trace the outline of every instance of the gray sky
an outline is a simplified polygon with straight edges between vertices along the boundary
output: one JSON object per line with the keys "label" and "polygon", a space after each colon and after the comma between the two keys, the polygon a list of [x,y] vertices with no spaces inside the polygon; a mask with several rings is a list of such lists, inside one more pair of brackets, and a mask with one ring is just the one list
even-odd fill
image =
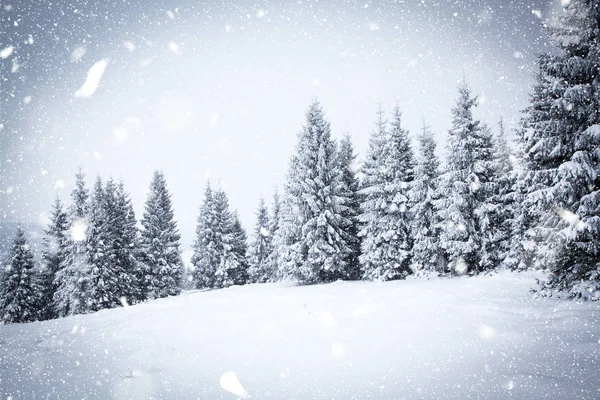
{"label": "gray sky", "polygon": [[[154,0],[141,2],[60,1],[53,4],[30,0],[2,3],[0,47],[0,209],[0,220],[45,221],[56,194],[66,200],[73,186],[74,174],[80,164],[87,172],[90,187],[96,174],[123,179],[140,218],[152,170],[163,169],[172,194],[176,217],[186,247],[192,243],[197,215],[207,177],[226,188],[232,207],[238,210],[247,230],[251,230],[260,195],[270,200],[274,186],[282,184],[305,110],[314,97],[321,101],[336,137],[349,131],[360,156],[364,154],[379,100],[388,111],[398,102],[404,114],[405,125],[414,135],[425,117],[443,144],[458,83],[464,73],[481,100],[477,115],[495,127],[501,114],[512,128],[527,100],[535,54],[547,50],[543,24],[560,10],[560,0],[400,1],[294,1],[231,2]],[[103,59],[107,64],[98,89],[89,97],[76,96],[92,66]]]}

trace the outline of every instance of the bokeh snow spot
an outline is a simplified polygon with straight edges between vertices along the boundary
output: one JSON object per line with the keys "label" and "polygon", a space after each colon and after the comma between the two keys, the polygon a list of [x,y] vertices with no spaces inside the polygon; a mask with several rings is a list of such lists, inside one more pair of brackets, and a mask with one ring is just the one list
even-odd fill
{"label": "bokeh snow spot", "polygon": [[514,382],[513,380],[509,380],[505,385],[504,383],[504,388],[508,390],[512,390],[514,387]]}
{"label": "bokeh snow spot", "polygon": [[78,46],[72,51],[70,56],[71,62],[79,62],[85,54],[87,49],[83,46]]}
{"label": "bokeh snow spot", "polygon": [[457,260],[456,259],[455,268],[454,267],[455,271],[458,275],[464,275],[468,270],[468,266],[465,260],[461,258]]}
{"label": "bokeh snow spot", "polygon": [[108,59],[102,59],[93,65],[88,72],[86,79],[84,83],[75,93],[75,97],[82,98],[88,98],[93,95],[99,86],[102,77],[105,71],[108,64]]}
{"label": "bokeh snow spot", "polygon": [[240,398],[249,398],[248,394],[239,381],[235,373],[230,371],[223,374],[220,379],[220,386],[225,390],[231,393]]}
{"label": "bokeh snow spot", "polygon": [[480,337],[484,339],[488,339],[494,337],[496,334],[496,330],[492,327],[488,325],[484,324],[481,324],[478,328],[477,332]]}
{"label": "bokeh snow spot", "polygon": [[6,47],[0,51],[0,57],[1,59],[5,59],[9,57],[13,54],[14,48],[13,46],[10,46]]}
{"label": "bokeh snow spot", "polygon": [[339,358],[345,355],[346,353],[346,348],[342,343],[338,342],[334,342],[331,349],[332,353],[332,354],[335,358]]}
{"label": "bokeh snow spot", "polygon": [[86,236],[87,225],[85,221],[83,219],[79,218],[73,221],[70,231],[71,239],[76,242],[80,242],[84,240],[85,240]]}

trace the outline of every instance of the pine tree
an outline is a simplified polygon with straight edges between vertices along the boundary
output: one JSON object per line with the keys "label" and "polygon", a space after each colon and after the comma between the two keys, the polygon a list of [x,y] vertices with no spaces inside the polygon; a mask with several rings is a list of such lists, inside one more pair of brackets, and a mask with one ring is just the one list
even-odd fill
{"label": "pine tree", "polygon": [[249,264],[247,256],[248,251],[247,246],[247,235],[239,219],[237,212],[233,212],[231,215],[231,220],[229,228],[229,236],[228,238],[231,242],[231,255],[236,261],[238,267],[230,273],[234,285],[243,285],[249,283]]}
{"label": "pine tree", "polygon": [[[556,54],[540,56],[540,76],[529,108],[526,112],[522,123],[521,142],[525,169],[521,184],[526,187],[524,204],[533,210],[533,239],[536,243],[532,265],[551,268],[553,274],[545,288],[566,290],[571,296],[587,298],[600,298],[600,266],[597,261],[600,254],[598,247],[599,238],[598,205],[600,201],[600,156],[597,151],[600,141],[599,80],[600,66],[600,6],[596,0],[573,0],[567,4],[558,26],[550,29],[551,39],[559,50]],[[543,294],[553,293],[550,289]]]}
{"label": "pine tree", "polygon": [[348,223],[342,215],[346,200],[342,197],[340,177],[337,161],[336,146],[331,137],[329,124],[325,119],[320,105],[316,100],[310,106],[306,114],[306,123],[298,136],[296,151],[291,161],[287,179],[283,218],[281,227],[283,236],[281,262],[282,270],[301,283],[327,282],[342,278],[346,275],[347,259],[351,249],[343,229]]}
{"label": "pine tree", "polygon": [[89,207],[89,193],[85,185],[85,176],[80,169],[76,177],[76,184],[71,196],[73,203],[69,211],[69,234],[66,240],[65,256],[55,276],[54,283],[57,288],[53,296],[56,314],[61,317],[88,312],[86,296],[89,291],[91,268],[87,261],[87,250],[85,244],[85,234],[87,230]]}
{"label": "pine tree", "polygon": [[55,279],[56,275],[65,261],[68,242],[68,231],[69,227],[68,218],[68,214],[64,211],[62,201],[57,197],[53,207],[50,224],[45,231],[45,236],[43,241],[42,262],[41,270],[39,275],[40,297],[40,319],[55,319],[57,315],[54,302],[54,295],[58,288]]}
{"label": "pine tree", "polygon": [[274,192],[271,209],[271,214],[269,218],[269,222],[268,233],[271,239],[271,250],[266,261],[266,265],[268,272],[266,280],[268,282],[281,280],[285,277],[279,267],[281,258],[281,254],[280,250],[283,248],[282,244],[284,239],[282,232],[280,229],[280,221],[282,217],[281,213],[282,205],[277,187]]}
{"label": "pine tree", "polygon": [[498,133],[495,135],[493,147],[494,151],[494,164],[493,169],[495,186],[493,195],[489,201],[493,205],[491,216],[493,231],[493,238],[492,243],[494,266],[502,266],[514,269],[513,259],[511,253],[512,252],[513,232],[518,216],[515,191],[516,173],[511,150],[506,135],[503,119],[501,118],[498,124]]}
{"label": "pine tree", "polygon": [[347,221],[343,228],[346,240],[350,249],[349,249],[346,261],[346,272],[344,278],[351,280],[357,280],[361,278],[361,273],[359,261],[360,251],[360,241],[358,235],[359,224],[358,217],[360,213],[360,200],[358,192],[359,182],[355,172],[355,167],[356,157],[350,136],[346,133],[340,142],[338,156],[339,166],[341,173],[341,192],[340,197],[346,199],[344,207],[341,213],[344,220]]}
{"label": "pine tree", "polygon": [[467,84],[463,82],[458,86],[459,96],[455,106],[452,110],[452,127],[448,133],[446,172],[441,176],[440,189],[440,199],[435,202],[442,221],[438,225],[440,232],[440,247],[444,250],[450,271],[459,274],[482,270],[482,238],[481,233],[485,226],[482,221],[486,216],[480,208],[482,194],[487,196],[487,191],[482,190],[489,174],[490,146],[491,138],[488,130],[483,127],[480,122],[473,117],[473,108],[477,106],[477,98],[473,96]]}
{"label": "pine tree", "polygon": [[103,309],[118,307],[121,303],[121,288],[119,280],[125,273],[123,266],[119,264],[113,248],[116,238],[110,224],[115,220],[116,209],[116,187],[110,178],[104,187],[99,176],[95,183],[90,206],[89,222],[86,236],[87,262],[91,266],[90,283],[89,291],[85,294],[87,307],[86,311],[91,312]]}
{"label": "pine tree", "polygon": [[259,202],[259,206],[256,215],[257,219],[253,234],[253,238],[248,251],[250,267],[249,271],[250,281],[256,283],[262,283],[266,282],[273,276],[268,264],[268,259],[272,251],[272,237],[270,231],[270,223],[267,205],[262,197]]}
{"label": "pine tree", "polygon": [[419,146],[419,153],[415,173],[415,178],[411,187],[409,195],[412,206],[410,211],[411,229],[411,235],[413,239],[413,255],[411,268],[416,276],[434,274],[444,271],[445,265],[441,265],[440,250],[438,243],[438,232],[436,228],[439,222],[439,218],[434,202],[438,199],[439,171],[440,164],[436,152],[436,143],[430,127],[424,123],[422,133],[418,136]]}
{"label": "pine tree", "polygon": [[362,239],[360,262],[362,266],[364,279],[375,280],[388,280],[405,278],[410,272],[412,240],[410,233],[408,214],[410,204],[408,193],[414,174],[413,155],[407,131],[401,127],[401,113],[398,107],[394,109],[391,130],[387,129],[382,110],[380,106],[376,127],[370,139],[368,154],[363,169],[363,179],[360,192],[363,200],[359,219],[362,225],[359,235]]}
{"label": "pine tree", "polygon": [[217,235],[214,228],[215,219],[214,214],[214,194],[208,182],[205,190],[204,201],[200,209],[200,213],[197,221],[196,238],[193,249],[194,251],[191,262],[194,267],[193,276],[194,285],[196,289],[215,288],[215,277],[216,267],[220,260]]}
{"label": "pine tree", "polygon": [[492,269],[499,265],[502,256],[499,244],[503,236],[501,231],[503,220],[508,216],[504,215],[506,211],[499,192],[500,166],[493,133],[487,124],[480,124],[481,129],[473,131],[476,139],[474,153],[475,162],[473,167],[474,177],[472,188],[476,206],[475,213],[476,230],[480,239],[480,246],[477,257],[479,261],[476,271],[483,271]]}
{"label": "pine tree", "polygon": [[123,182],[120,182],[114,189],[114,204],[109,203],[110,199],[108,193],[109,184],[107,184],[107,200],[104,206],[107,214],[107,224],[105,229],[109,232],[111,240],[108,244],[108,251],[110,263],[108,267],[117,271],[117,285],[113,288],[121,303],[125,301],[128,305],[137,301],[141,298],[141,289],[137,279],[141,265],[139,258],[139,242],[136,218],[129,195],[125,190]]}
{"label": "pine tree", "polygon": [[20,228],[18,228],[10,253],[8,255],[7,261],[0,272],[0,321],[4,323],[18,323],[35,321],[38,317],[39,313],[38,307],[39,303],[39,289],[36,284],[35,275],[35,265],[33,253],[29,248],[24,231]]}
{"label": "pine tree", "polygon": [[145,211],[141,223],[142,227],[141,236],[141,258],[143,262],[143,268],[138,275],[138,280],[142,293],[139,299],[156,298],[176,295],[180,293],[183,265],[180,249],[180,237],[172,208],[171,196],[166,186],[166,181],[162,172],[155,170],[150,187],[150,192],[145,204]]}

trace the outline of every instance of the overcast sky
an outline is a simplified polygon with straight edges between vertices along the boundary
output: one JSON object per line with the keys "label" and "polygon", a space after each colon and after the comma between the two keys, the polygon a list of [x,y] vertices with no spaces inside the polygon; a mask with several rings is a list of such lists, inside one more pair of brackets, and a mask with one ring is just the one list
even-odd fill
{"label": "overcast sky", "polygon": [[[172,194],[176,216],[186,248],[193,242],[196,219],[207,179],[224,187],[249,232],[260,195],[270,200],[275,185],[282,185],[293,145],[311,99],[320,99],[335,137],[350,132],[360,156],[364,154],[379,100],[389,112],[396,102],[403,111],[405,126],[415,135],[425,117],[443,145],[458,82],[465,75],[482,102],[476,115],[495,127],[500,115],[513,127],[527,101],[536,54],[547,50],[543,24],[560,11],[560,0],[402,1],[174,1],[71,1],[47,2],[20,0],[13,3],[2,2],[0,38],[0,178],[0,220],[45,221],[56,194],[67,201],[78,165],[87,170],[89,187],[97,174],[123,179],[140,218],[153,169],[163,169]],[[90,96],[77,95],[91,68],[106,66],[98,87]]]}

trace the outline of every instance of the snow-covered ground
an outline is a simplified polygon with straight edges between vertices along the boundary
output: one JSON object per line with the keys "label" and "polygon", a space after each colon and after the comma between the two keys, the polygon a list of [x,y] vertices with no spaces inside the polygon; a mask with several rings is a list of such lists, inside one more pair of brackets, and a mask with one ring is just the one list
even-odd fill
{"label": "snow-covered ground", "polygon": [[246,395],[256,399],[572,399],[600,399],[600,304],[532,298],[528,293],[536,275],[503,273],[492,276],[421,281],[412,280],[383,283],[341,282],[325,285],[297,287],[283,284],[252,285],[208,292],[189,292],[178,297],[154,301],[141,305],[41,323],[0,326],[0,396],[18,399],[232,399]]}

